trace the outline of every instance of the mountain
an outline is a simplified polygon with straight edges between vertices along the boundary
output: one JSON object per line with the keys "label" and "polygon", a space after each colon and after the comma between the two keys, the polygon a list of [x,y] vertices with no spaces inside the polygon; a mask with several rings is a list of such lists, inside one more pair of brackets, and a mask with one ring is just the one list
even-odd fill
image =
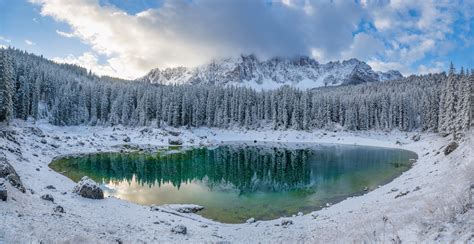
{"label": "mountain", "polygon": [[404,78],[399,72],[393,70],[386,72],[376,72],[366,63],[356,59],[352,59],[340,62],[331,62],[324,64],[320,64],[315,60],[306,56],[290,59],[274,58],[264,61],[260,61],[253,55],[243,55],[238,58],[215,60],[208,64],[199,66],[195,68],[178,67],[161,70],[157,68],[152,70],[146,75],[140,79],[151,83],[164,84],[168,85],[173,84],[206,84],[247,86],[259,89],[275,89],[284,85],[292,85],[301,88],[312,88],[324,86],[333,86],[392,80]]}

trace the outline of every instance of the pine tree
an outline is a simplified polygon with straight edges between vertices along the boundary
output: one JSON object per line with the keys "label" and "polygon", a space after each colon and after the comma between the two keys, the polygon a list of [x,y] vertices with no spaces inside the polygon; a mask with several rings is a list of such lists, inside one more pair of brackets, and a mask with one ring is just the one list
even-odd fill
{"label": "pine tree", "polygon": [[6,122],[8,123],[11,119],[13,115],[13,67],[11,59],[9,55],[8,50],[0,48],[0,122]]}

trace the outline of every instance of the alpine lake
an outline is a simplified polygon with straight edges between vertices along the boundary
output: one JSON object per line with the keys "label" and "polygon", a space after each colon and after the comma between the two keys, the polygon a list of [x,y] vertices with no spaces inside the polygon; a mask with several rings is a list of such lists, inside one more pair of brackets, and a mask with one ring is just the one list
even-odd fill
{"label": "alpine lake", "polygon": [[416,159],[417,155],[410,151],[377,147],[331,144],[251,143],[235,142],[212,147],[188,148],[164,148],[152,152],[110,153],[101,153],[64,157],[53,161],[49,166],[54,170],[77,182],[85,175],[99,183],[106,197],[111,196],[144,205],[179,204],[195,204],[203,206],[204,210],[197,213],[207,218],[226,223],[242,223],[252,217],[258,220],[267,220],[296,214],[300,212],[307,213],[320,209],[328,203],[333,204],[352,196],[360,195],[389,182],[410,168],[412,159]]}

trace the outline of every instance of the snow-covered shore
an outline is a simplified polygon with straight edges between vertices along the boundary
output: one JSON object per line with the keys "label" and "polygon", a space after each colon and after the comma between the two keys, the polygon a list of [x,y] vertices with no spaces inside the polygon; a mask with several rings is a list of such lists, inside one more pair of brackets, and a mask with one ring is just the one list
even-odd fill
{"label": "snow-covered shore", "polygon": [[[49,169],[48,165],[54,157],[71,154],[121,150],[124,144],[141,147],[168,145],[168,138],[175,138],[168,131],[159,129],[94,127],[58,127],[47,124],[35,124],[16,121],[7,129],[14,131],[18,146],[5,138],[0,138],[1,150],[20,176],[28,191],[24,194],[7,184],[9,199],[5,202],[0,202],[0,242],[83,242],[87,243],[112,242],[136,243],[141,242],[216,242],[220,241],[241,242],[348,242],[359,241],[380,242],[400,240],[404,242],[435,241],[443,242],[452,240],[474,242],[473,210],[460,214],[469,197],[470,185],[474,183],[474,147],[472,130],[454,152],[446,156],[441,152],[449,142],[449,138],[442,138],[435,134],[421,134],[421,139],[415,142],[411,138],[416,133],[386,132],[275,131],[271,130],[254,131],[209,129],[168,129],[178,133],[185,145],[209,145],[229,141],[305,142],[351,144],[407,149],[416,152],[419,158],[412,168],[391,182],[362,196],[353,197],[311,214],[289,218],[293,223],[282,227],[280,219],[244,224],[225,224],[211,221],[194,214],[173,214],[168,211],[152,211],[147,207],[117,199],[93,200],[83,198],[71,192],[75,184],[68,178]],[[187,227],[187,235],[172,233],[170,229],[179,224]],[[51,194],[54,198],[54,203],[40,198],[43,194]],[[53,208],[58,205],[62,206],[66,213],[54,213]],[[45,136],[33,131],[30,127],[39,127]],[[50,185],[57,189],[46,189]]]}

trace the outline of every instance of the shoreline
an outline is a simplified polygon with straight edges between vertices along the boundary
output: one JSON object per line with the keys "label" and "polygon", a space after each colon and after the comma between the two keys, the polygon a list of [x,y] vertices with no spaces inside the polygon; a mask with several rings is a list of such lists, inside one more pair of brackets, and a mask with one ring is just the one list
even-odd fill
{"label": "shoreline", "polygon": [[[148,134],[141,133],[141,128],[120,128],[114,131],[111,127],[58,127],[47,124],[35,124],[16,121],[13,129],[19,133],[22,154],[21,158],[7,151],[6,156],[17,171],[26,187],[32,189],[35,193],[22,194],[9,187],[9,194],[17,200],[0,203],[6,206],[1,212],[6,221],[0,224],[0,239],[23,242],[35,240],[85,242],[136,242],[140,240],[147,242],[216,241],[249,242],[262,235],[262,242],[324,242],[364,240],[369,241],[373,240],[386,241],[398,238],[403,241],[422,241],[436,235],[435,231],[423,234],[425,222],[436,226],[435,220],[430,221],[426,209],[427,203],[441,197],[449,203],[454,202],[468,182],[468,177],[451,177],[463,173],[472,163],[472,132],[468,133],[465,140],[456,151],[445,157],[443,153],[435,154],[450,141],[435,134],[421,133],[422,139],[417,142],[410,140],[411,136],[418,133],[368,131],[364,132],[292,131],[250,131],[201,128],[184,130],[173,128],[186,145],[201,145],[205,146],[247,138],[259,138],[258,142],[341,144],[402,149],[414,152],[419,156],[411,168],[390,182],[364,194],[348,198],[329,207],[301,216],[256,222],[252,224],[226,224],[213,221],[194,214],[181,217],[163,212],[152,211],[147,207],[115,198],[96,201],[82,198],[71,193],[74,184],[72,180],[49,168],[52,159],[71,153],[79,154],[99,152],[124,144],[122,138],[129,137],[132,145],[164,146],[167,142],[162,135],[166,130],[154,129]],[[56,204],[62,205],[67,212],[59,216],[52,211],[53,205],[38,198],[45,193],[53,194]],[[169,231],[175,224],[182,224],[188,227],[188,235],[176,235]],[[47,143],[42,143],[41,138],[26,132],[33,126],[40,128],[46,135]],[[445,180],[450,180],[451,191],[441,193],[439,187]],[[277,226],[284,219],[290,219],[293,223],[285,228]],[[52,191],[43,187],[53,184],[57,189]],[[406,196],[394,198],[395,194],[407,192]],[[153,224],[158,219],[165,222],[159,224]],[[78,142],[84,143],[84,147],[78,148]],[[22,238],[14,233],[26,233]],[[433,216],[438,213],[433,206]],[[76,234],[63,235],[72,231]],[[134,229],[135,233],[130,233],[130,229]],[[113,141],[111,136],[119,139]]]}

